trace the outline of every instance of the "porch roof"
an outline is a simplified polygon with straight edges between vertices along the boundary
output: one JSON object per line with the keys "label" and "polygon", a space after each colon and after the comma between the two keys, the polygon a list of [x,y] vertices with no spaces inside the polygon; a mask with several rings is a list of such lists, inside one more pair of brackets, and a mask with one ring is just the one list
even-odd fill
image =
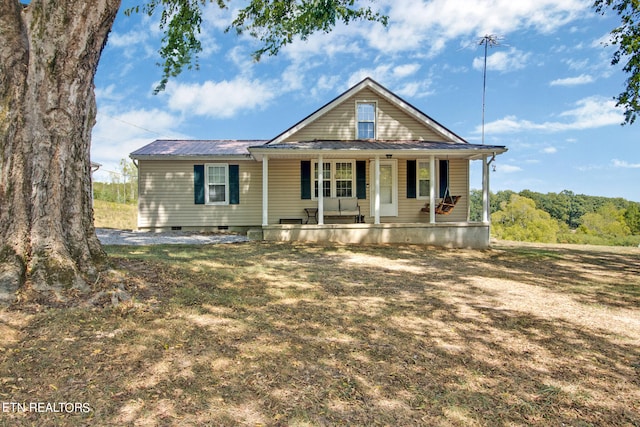
{"label": "porch roof", "polygon": [[313,140],[252,146],[248,148],[253,157],[260,161],[265,154],[271,157],[308,157],[321,155],[331,157],[340,156],[365,157],[390,154],[400,157],[409,157],[437,155],[472,159],[487,155],[501,154],[508,150],[505,146],[444,142],[409,140],[387,140],[383,141],[377,140]]}
{"label": "porch roof", "polygon": [[191,160],[201,158],[219,157],[228,158],[245,158],[250,157],[248,147],[267,142],[266,140],[156,140],[151,143],[131,153],[130,157],[134,159],[155,160],[175,160],[186,159]]}

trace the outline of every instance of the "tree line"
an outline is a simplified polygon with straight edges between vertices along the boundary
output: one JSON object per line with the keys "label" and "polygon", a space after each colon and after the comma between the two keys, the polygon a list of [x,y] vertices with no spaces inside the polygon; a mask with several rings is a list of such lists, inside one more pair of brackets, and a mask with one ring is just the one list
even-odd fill
{"label": "tree line", "polygon": [[[576,194],[567,190],[557,193],[549,193],[545,194],[528,190],[524,190],[518,193],[508,190],[491,194],[491,208],[492,234],[500,239],[553,243],[569,243],[635,246],[640,245],[640,203],[629,201],[623,198],[614,198]],[[471,220],[481,221],[482,194],[480,190],[471,190]]]}
{"label": "tree line", "polygon": [[119,203],[129,204],[133,204],[137,203],[138,197],[138,171],[136,166],[129,159],[122,159],[119,164],[118,171],[107,171],[109,174],[109,182],[93,182],[93,196],[95,200],[100,200]]}

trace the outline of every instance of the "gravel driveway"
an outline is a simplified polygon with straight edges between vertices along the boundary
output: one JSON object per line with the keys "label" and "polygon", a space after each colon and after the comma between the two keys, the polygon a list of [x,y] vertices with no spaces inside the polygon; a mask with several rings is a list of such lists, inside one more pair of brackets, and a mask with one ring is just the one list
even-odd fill
{"label": "gravel driveway", "polygon": [[159,233],[151,232],[138,232],[112,229],[96,228],[96,234],[103,245],[142,245],[165,244],[208,244],[245,242],[249,240],[246,236],[237,234],[221,233],[215,233],[207,234],[192,232],[163,232]]}

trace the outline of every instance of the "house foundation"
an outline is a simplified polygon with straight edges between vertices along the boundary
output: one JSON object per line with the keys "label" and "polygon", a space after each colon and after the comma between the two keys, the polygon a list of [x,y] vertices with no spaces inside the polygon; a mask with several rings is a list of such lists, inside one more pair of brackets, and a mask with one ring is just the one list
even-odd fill
{"label": "house foundation", "polygon": [[341,224],[301,225],[287,224],[262,226],[263,239],[267,241],[296,241],[319,242],[332,242],[356,244],[384,244],[388,243],[430,245],[449,248],[485,249],[489,247],[489,225],[485,223],[439,223],[433,224],[413,223],[405,224]]}

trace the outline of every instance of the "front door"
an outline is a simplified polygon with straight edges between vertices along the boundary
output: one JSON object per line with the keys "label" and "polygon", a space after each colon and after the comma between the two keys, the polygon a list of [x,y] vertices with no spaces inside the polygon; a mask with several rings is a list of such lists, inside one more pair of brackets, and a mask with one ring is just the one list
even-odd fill
{"label": "front door", "polygon": [[[393,160],[380,160],[380,216],[398,216],[397,176],[397,161]],[[370,165],[372,186],[373,191],[371,195],[371,216],[375,216],[375,161],[372,161]]]}

